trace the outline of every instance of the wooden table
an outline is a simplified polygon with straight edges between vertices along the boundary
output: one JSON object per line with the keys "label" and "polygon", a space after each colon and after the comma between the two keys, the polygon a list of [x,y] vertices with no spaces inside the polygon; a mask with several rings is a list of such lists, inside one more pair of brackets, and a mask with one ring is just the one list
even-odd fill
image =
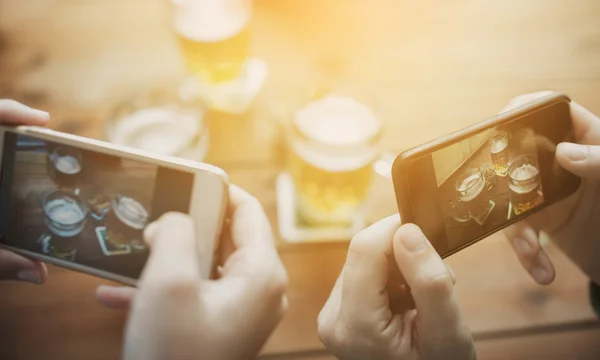
{"label": "wooden table", "polygon": [[[370,90],[381,106],[386,128],[382,144],[393,153],[494,115],[516,94],[545,89],[561,90],[596,113],[600,113],[600,3],[596,0],[563,1],[559,0],[454,1],[352,0],[256,0],[254,52],[270,64],[270,76],[251,113],[244,117],[213,117],[209,119],[211,144],[207,160],[226,169],[233,180],[259,197],[274,225],[277,219],[274,186],[277,174],[285,167],[280,123],[273,115],[273,106],[299,93],[326,74],[357,88]],[[102,138],[102,123],[115,104],[155,84],[175,79],[183,69],[172,34],[164,0],[99,0],[75,1],[41,0],[5,0],[0,3],[0,97],[12,97],[53,112],[52,128]],[[480,359],[525,359],[600,358],[599,331],[587,298],[587,278],[551,244],[547,249],[557,268],[557,279],[551,286],[539,287],[524,273],[505,240],[498,234],[448,259],[458,278],[457,294],[476,338]],[[9,359],[80,358],[90,350],[94,359],[113,359],[119,356],[125,313],[102,308],[92,297],[94,287],[106,281],[52,267],[47,285],[41,286],[11,283],[0,284],[0,357]],[[300,245],[280,243],[280,252],[290,276],[290,310],[263,350],[264,358],[301,358],[330,359],[317,337],[315,320],[343,264],[347,243]],[[371,221],[394,212],[393,191],[387,180],[377,179],[369,204]]]}

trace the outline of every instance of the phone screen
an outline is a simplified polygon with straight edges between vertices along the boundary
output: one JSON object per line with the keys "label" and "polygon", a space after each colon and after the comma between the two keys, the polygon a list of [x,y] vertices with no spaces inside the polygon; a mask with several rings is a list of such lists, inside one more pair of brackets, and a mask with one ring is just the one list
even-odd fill
{"label": "phone screen", "polygon": [[451,253],[491,234],[504,226],[528,215],[533,211],[562,199],[575,191],[579,185],[580,179],[560,167],[555,158],[555,150],[558,143],[573,140],[573,130],[568,103],[563,102],[535,110],[520,117],[481,131],[459,141],[451,143],[415,160],[409,168],[407,181],[414,222],[422,228],[440,254]]}
{"label": "phone screen", "polygon": [[145,226],[167,211],[188,212],[194,178],[193,174],[48,141],[33,137],[6,132],[3,148],[0,189],[0,241],[6,245],[63,261],[97,269],[132,279],[138,279],[150,252],[144,242],[143,233]]}

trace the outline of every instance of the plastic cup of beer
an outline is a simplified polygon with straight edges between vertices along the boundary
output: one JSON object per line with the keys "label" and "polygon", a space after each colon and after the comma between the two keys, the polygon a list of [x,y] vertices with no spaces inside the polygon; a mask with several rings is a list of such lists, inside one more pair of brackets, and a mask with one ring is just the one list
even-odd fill
{"label": "plastic cup of beer", "polygon": [[492,165],[497,176],[505,177],[508,171],[509,161],[508,145],[509,141],[508,134],[503,131],[498,131],[490,138],[489,143],[489,150],[492,161]]}
{"label": "plastic cup of beer", "polygon": [[373,164],[378,156],[378,142],[382,129],[382,123],[371,100],[346,92],[329,91],[311,98],[293,111],[288,136],[289,148],[289,168],[295,189],[297,220],[302,224],[312,227],[342,227],[351,226],[360,212],[365,201],[374,175]]}
{"label": "plastic cup of beer", "polygon": [[252,16],[252,1],[245,0],[172,0],[174,7],[174,25],[175,33],[189,71],[198,78],[209,83],[221,83],[234,79],[240,75],[250,54],[251,40],[249,24]]}
{"label": "plastic cup of beer", "polygon": [[508,169],[509,179],[510,199],[513,211],[515,215],[519,215],[531,210],[542,204],[543,200],[543,195],[541,185],[541,180],[539,174],[539,167],[536,156],[532,154],[527,154],[516,157],[512,162]]}

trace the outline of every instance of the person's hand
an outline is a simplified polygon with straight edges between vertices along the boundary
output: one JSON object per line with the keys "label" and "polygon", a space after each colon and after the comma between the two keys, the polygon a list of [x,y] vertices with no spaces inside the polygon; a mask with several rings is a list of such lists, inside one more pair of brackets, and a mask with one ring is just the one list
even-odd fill
{"label": "person's hand", "polygon": [[[45,266],[42,262],[28,259],[5,249],[0,249],[0,280],[18,280],[41,284],[46,280],[47,274],[47,270]],[[28,107],[13,100],[4,99],[0,99],[0,125],[28,125],[45,126],[49,120],[49,114],[45,112]]]}
{"label": "person's hand", "polygon": [[[556,159],[559,165],[583,179],[580,187],[574,195],[537,213],[507,228],[505,232],[523,266],[539,284],[549,284],[554,280],[555,270],[549,258],[541,247],[539,240],[541,236],[546,236],[554,243],[569,257],[596,283],[600,283],[600,220],[600,119],[582,106],[573,101],[570,105],[576,143],[560,143],[556,149]],[[508,107],[516,107],[548,94],[550,92],[539,92],[516,97]]]}
{"label": "person's hand", "polygon": [[[400,226],[400,218],[396,215],[380,221],[355,235],[351,242],[343,270],[318,318],[318,329],[322,342],[340,359],[383,359],[464,360],[475,359],[475,351],[471,334],[459,308],[454,292],[454,275],[444,263],[417,225],[409,224]],[[414,301],[416,309],[406,305],[407,294],[406,287],[400,284],[399,277],[404,277]]]}
{"label": "person's hand", "polygon": [[258,200],[236,186],[230,186],[230,197],[222,249],[224,262],[217,280],[201,280],[193,223],[189,217],[181,214],[167,214],[146,228],[145,237],[151,248],[150,256],[139,282],[138,289],[102,287],[96,292],[99,299],[106,304],[119,307],[131,307],[126,330],[124,353],[124,359],[250,359],[256,356],[282,317],[287,307],[285,293],[287,275],[277,253],[270,224]]}

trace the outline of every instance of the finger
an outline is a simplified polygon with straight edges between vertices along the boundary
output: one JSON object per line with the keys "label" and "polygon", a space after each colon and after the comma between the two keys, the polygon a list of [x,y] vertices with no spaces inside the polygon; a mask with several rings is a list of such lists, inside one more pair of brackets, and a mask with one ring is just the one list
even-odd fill
{"label": "finger", "polygon": [[456,331],[463,325],[461,313],[455,296],[452,278],[445,264],[419,228],[412,224],[407,224],[400,227],[394,235],[393,244],[395,259],[409,286],[417,308],[420,323],[423,333],[427,333],[430,339],[451,339],[456,336]]}
{"label": "finger", "polygon": [[400,219],[398,215],[394,215],[381,220],[358,233],[352,238],[343,270],[342,299],[340,313],[342,317],[356,317],[358,312],[370,316],[372,311],[378,311],[384,308],[389,310],[388,297],[386,291],[389,275],[389,260],[392,256],[392,242],[394,234],[400,225]]}
{"label": "finger", "polygon": [[586,108],[572,100],[570,106],[572,122],[573,120],[574,133],[576,141],[584,144],[593,145],[600,145],[600,119]]}
{"label": "finger", "polygon": [[31,260],[7,250],[4,249],[0,249],[0,280],[17,280],[29,282],[37,284],[42,284],[47,279],[47,268],[42,262]]}
{"label": "finger", "polygon": [[155,282],[183,280],[193,282],[200,282],[200,269],[198,259],[198,253],[193,221],[189,216],[177,213],[167,213],[158,220],[150,231],[145,231],[145,236],[150,236],[147,242],[152,244],[150,255],[142,275],[141,281],[145,282],[150,281]]}
{"label": "finger", "polygon": [[536,282],[542,285],[550,284],[555,279],[555,270],[551,261],[539,242],[539,236],[537,231],[525,221],[521,221],[511,226],[504,231],[523,268],[529,273]]}
{"label": "finger", "polygon": [[505,108],[501,110],[501,113],[504,112],[515,109],[528,103],[539,99],[549,95],[553,93],[552,91],[546,90],[544,91],[539,91],[520,95],[510,100],[508,104]]}
{"label": "finger", "polygon": [[273,248],[275,247],[275,243],[269,222],[259,201],[254,197],[240,188],[234,185],[230,185],[230,189],[229,204],[227,213],[231,221],[230,235],[236,247],[247,246],[267,246]]}
{"label": "finger", "polygon": [[326,327],[330,327],[334,326],[336,318],[338,316],[341,304],[342,290],[343,276],[344,275],[340,274],[335,283],[330,295],[326,301],[318,316],[317,321],[319,325],[320,332],[330,333],[331,329],[326,329]]}
{"label": "finger", "polygon": [[104,305],[110,308],[119,309],[129,309],[136,293],[136,289],[129,287],[124,287],[108,286],[102,285],[97,288],[96,293],[96,298]]}
{"label": "finger", "polygon": [[0,99],[0,123],[10,125],[32,125],[43,126],[47,124],[49,120],[49,114],[43,111],[31,108],[16,101],[7,99]]}
{"label": "finger", "polygon": [[445,264],[448,272],[451,278],[453,285],[455,285],[457,281],[457,279],[453,270],[448,264]]}
{"label": "finger", "polygon": [[557,148],[556,153],[556,157],[560,165],[565,169],[580,177],[594,179],[600,179],[600,146],[584,145],[569,143],[560,143]]}

